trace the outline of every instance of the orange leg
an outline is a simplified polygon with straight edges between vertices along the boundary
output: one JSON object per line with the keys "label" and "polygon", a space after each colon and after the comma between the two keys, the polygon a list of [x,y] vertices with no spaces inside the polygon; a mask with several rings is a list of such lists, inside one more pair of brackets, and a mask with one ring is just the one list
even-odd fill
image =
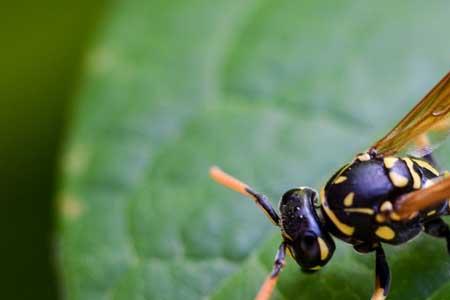
{"label": "orange leg", "polygon": [[431,186],[426,188],[409,193],[404,195],[396,202],[394,210],[399,215],[401,219],[408,219],[412,215],[417,213],[417,212],[433,206],[443,202],[450,198],[450,177],[442,177],[438,182]]}
{"label": "orange leg", "polygon": [[280,246],[276,255],[275,258],[273,269],[271,273],[264,282],[254,300],[269,300],[272,294],[277,282],[280,273],[285,264],[285,260],[286,246],[284,241]]}

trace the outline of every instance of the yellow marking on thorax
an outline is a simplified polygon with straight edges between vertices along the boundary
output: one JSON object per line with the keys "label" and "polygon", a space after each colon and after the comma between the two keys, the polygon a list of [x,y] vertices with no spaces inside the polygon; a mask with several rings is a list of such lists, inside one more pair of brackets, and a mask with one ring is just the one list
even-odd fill
{"label": "yellow marking on thorax", "polygon": [[347,177],[343,176],[340,176],[336,179],[335,179],[333,183],[336,184],[342,183],[343,182],[347,180]]}
{"label": "yellow marking on thorax", "polygon": [[390,171],[389,174],[391,181],[394,185],[395,186],[400,188],[405,187],[408,183],[408,178],[405,177],[393,171]]}
{"label": "yellow marking on thorax", "polygon": [[334,177],[337,178],[345,172],[349,167],[349,165],[350,167],[352,163],[349,163],[345,164],[342,168],[341,166],[341,170],[340,168],[337,173]]}
{"label": "yellow marking on thorax", "polygon": [[375,217],[375,218],[378,223],[382,223],[386,220],[384,215],[380,214],[377,214]]}
{"label": "yellow marking on thorax", "polygon": [[320,237],[317,238],[318,242],[320,251],[321,259],[322,261],[326,260],[329,254],[329,250],[327,245],[324,240]]}
{"label": "yellow marking on thorax", "polygon": [[381,238],[385,240],[390,240],[394,238],[395,236],[395,232],[388,226],[380,226],[375,232],[376,235]]}
{"label": "yellow marking on thorax", "polygon": [[384,160],[384,164],[386,168],[391,169],[398,160],[398,158],[396,157],[385,157]]}
{"label": "yellow marking on thorax", "polygon": [[438,176],[440,175],[438,170],[437,170],[429,163],[423,160],[417,159],[413,159],[413,161],[419,165],[421,167],[426,169],[435,175]]}
{"label": "yellow marking on thorax", "polygon": [[320,265],[313,267],[309,268],[309,270],[317,270],[321,269],[321,266]]}
{"label": "yellow marking on thorax", "polygon": [[391,212],[390,215],[390,219],[394,221],[400,221],[401,219],[399,215],[395,212]]}
{"label": "yellow marking on thorax", "polygon": [[413,181],[413,188],[416,189],[420,189],[421,187],[421,179],[419,175],[414,169],[414,165],[411,159],[407,157],[401,159],[404,160],[412,177]]}
{"label": "yellow marking on thorax", "polygon": [[321,195],[322,206],[324,210],[328,217],[338,229],[339,230],[343,233],[348,236],[351,236],[354,232],[355,228],[346,224],[342,223],[337,217],[334,212],[330,209],[326,200],[324,190],[322,189],[320,193]]}
{"label": "yellow marking on thorax", "polygon": [[345,208],[344,211],[348,213],[360,213],[365,214],[372,215],[374,214],[374,210],[370,208]]}
{"label": "yellow marking on thorax", "polygon": [[[393,206],[391,202],[389,201],[384,201],[381,205],[380,207],[380,211],[384,213],[390,212],[389,213],[389,218],[394,221],[398,221],[400,220],[400,216],[395,212],[393,210]],[[386,216],[382,214],[377,214],[376,219],[377,222],[381,223],[385,221],[386,220]]]}
{"label": "yellow marking on thorax", "polygon": [[371,159],[370,155],[367,153],[363,153],[365,154],[362,154],[358,156],[357,157],[358,160],[361,161],[367,161]]}
{"label": "yellow marking on thorax", "polygon": [[382,212],[391,211],[393,210],[393,206],[391,202],[389,201],[385,201],[381,204],[380,209]]}
{"label": "yellow marking on thorax", "polygon": [[352,205],[353,203],[355,193],[353,192],[350,193],[345,197],[343,201],[344,205],[348,207]]}
{"label": "yellow marking on thorax", "polygon": [[432,210],[428,212],[427,215],[427,216],[431,216],[435,214],[436,214],[436,210]]}

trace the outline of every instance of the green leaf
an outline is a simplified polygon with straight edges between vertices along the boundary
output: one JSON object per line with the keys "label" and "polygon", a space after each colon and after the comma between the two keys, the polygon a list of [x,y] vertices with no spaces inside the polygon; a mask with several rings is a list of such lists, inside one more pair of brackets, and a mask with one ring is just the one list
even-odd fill
{"label": "green leaf", "polygon": [[[379,1],[300,2],[296,1],[149,1],[133,0],[115,4],[108,13],[89,53],[63,161],[63,178],[58,202],[60,206],[59,260],[65,294],[70,299],[251,299],[270,269],[280,236],[251,201],[215,185],[207,176],[208,166],[218,164],[275,200],[287,189],[302,184],[319,188],[335,170],[389,129],[445,73],[450,62],[448,33],[450,4],[443,0],[430,3],[418,1],[399,2]],[[289,260],[275,293],[274,299],[369,299],[373,284],[373,257],[357,255],[347,244],[339,243],[334,259],[321,272],[308,276],[299,272],[293,261]],[[400,247],[386,247],[393,274],[391,299],[437,299],[450,278],[448,261],[443,241],[425,237]]]}

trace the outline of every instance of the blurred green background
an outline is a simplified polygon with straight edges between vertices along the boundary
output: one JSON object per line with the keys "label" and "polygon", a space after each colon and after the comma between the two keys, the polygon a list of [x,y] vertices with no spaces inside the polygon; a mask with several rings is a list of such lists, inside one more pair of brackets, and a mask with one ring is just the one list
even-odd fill
{"label": "blurred green background", "polygon": [[[206,174],[209,166],[216,163],[271,197],[274,206],[284,190],[301,184],[319,188],[335,170],[387,131],[450,69],[450,41],[448,37],[450,5],[447,1],[341,1],[337,2],[232,0],[156,1],[131,0],[110,2],[66,1],[29,2],[5,5],[1,12],[0,85],[2,141],[0,145],[2,178],[3,279],[5,299],[251,299],[268,272],[280,237],[251,202],[211,183]],[[348,246],[338,242],[334,260],[322,271],[310,276],[302,275],[290,260],[273,299],[367,299],[372,291],[373,257],[356,255]],[[443,242],[423,236],[404,247],[386,247],[393,274],[391,299],[446,299],[450,289],[449,265]],[[449,167],[450,146],[443,146],[437,153],[443,166]]]}
{"label": "blurred green background", "polygon": [[105,7],[102,1],[22,1],[2,3],[0,11],[0,67],[0,104],[0,154],[2,158],[0,164],[2,194],[0,226],[2,238],[1,246],[2,254],[2,299],[55,299],[57,295],[55,256],[55,243],[53,233],[55,228],[54,195],[57,179],[57,163],[74,93],[79,83],[81,64],[88,43]]}

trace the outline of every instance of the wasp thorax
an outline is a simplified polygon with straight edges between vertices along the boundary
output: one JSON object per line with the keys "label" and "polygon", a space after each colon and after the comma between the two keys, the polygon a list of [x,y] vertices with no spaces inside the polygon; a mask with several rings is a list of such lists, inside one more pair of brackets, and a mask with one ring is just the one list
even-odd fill
{"label": "wasp thorax", "polygon": [[280,202],[279,208],[281,213],[281,229],[289,250],[293,257],[302,268],[307,271],[316,270],[325,264],[331,257],[334,251],[335,247],[334,243],[330,235],[324,230],[322,230],[322,225],[313,205],[317,202],[318,197],[318,193],[311,188],[303,187],[301,188],[291,189],[284,194]]}

